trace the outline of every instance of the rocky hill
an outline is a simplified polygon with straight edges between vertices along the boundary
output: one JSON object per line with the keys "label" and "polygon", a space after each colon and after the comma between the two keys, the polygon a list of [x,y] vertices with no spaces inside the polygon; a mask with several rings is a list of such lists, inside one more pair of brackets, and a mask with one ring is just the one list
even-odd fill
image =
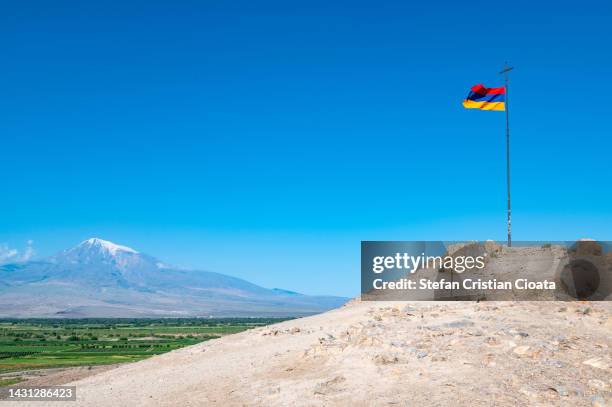
{"label": "rocky hill", "polygon": [[78,402],[67,402],[66,406],[108,406],[127,405],[150,406],[396,406],[415,405],[442,406],[521,406],[533,405],[602,406],[612,398],[612,324],[611,303],[551,302],[363,302],[355,301],[339,309],[322,314],[244,332],[126,365],[76,382]]}

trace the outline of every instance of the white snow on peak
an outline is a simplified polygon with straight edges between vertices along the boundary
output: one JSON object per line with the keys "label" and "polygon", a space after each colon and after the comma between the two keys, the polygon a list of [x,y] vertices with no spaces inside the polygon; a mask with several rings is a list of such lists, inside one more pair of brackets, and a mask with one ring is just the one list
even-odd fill
{"label": "white snow on peak", "polygon": [[81,245],[101,247],[109,252],[114,255],[119,251],[137,254],[138,252],[133,249],[126,246],[118,245],[112,242],[97,238],[91,238],[82,242]]}

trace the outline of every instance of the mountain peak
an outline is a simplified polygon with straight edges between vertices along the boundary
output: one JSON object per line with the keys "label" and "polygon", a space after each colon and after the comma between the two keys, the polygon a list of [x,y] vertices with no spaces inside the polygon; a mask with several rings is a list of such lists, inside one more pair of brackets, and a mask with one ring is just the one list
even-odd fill
{"label": "mountain peak", "polygon": [[86,248],[84,247],[101,249],[108,252],[113,255],[117,254],[117,252],[126,252],[130,253],[137,254],[138,252],[131,248],[126,246],[119,245],[109,241],[94,237],[86,240],[80,243],[77,247]]}
{"label": "mountain peak", "polygon": [[90,238],[49,258],[37,261],[0,266],[0,317],[24,316],[73,317],[191,317],[212,315],[221,317],[228,316],[288,316],[303,315],[328,309],[341,305],[346,299],[320,296],[311,297],[279,289],[270,290],[241,279],[218,273],[181,269],[166,265],[155,258],[127,247],[97,238]]}

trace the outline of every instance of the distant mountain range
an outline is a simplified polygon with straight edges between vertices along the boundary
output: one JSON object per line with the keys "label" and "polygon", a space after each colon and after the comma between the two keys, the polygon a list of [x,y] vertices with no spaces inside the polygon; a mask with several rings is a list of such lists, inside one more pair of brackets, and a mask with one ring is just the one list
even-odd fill
{"label": "distant mountain range", "polygon": [[311,296],[280,289],[267,289],[238,278],[212,272],[180,269],[165,264],[155,258],[130,248],[97,238],[93,238],[44,260],[0,265],[0,318],[21,317],[179,317],[280,316],[299,316],[322,312],[340,306],[348,299],[334,296]]}

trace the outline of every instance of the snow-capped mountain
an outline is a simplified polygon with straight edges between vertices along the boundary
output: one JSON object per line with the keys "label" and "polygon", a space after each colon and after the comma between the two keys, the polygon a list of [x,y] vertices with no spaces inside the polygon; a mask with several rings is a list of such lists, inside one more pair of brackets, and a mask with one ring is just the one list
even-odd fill
{"label": "snow-capped mountain", "polygon": [[82,242],[75,247],[64,251],[61,255],[66,256],[77,256],[75,257],[92,255],[106,257],[113,257],[117,256],[138,254],[138,252],[133,249],[126,246],[118,245],[109,241],[104,240],[97,238],[91,238]]}
{"label": "snow-capped mountain", "polygon": [[165,316],[246,316],[250,315],[279,316],[302,315],[319,312],[341,305],[346,299],[338,297],[309,296],[278,289],[267,289],[238,278],[213,272],[186,270],[172,267],[151,256],[139,252],[131,248],[97,238],[90,238],[73,247],[44,260],[4,265],[0,266],[0,317],[49,316],[71,316],[75,317],[98,316],[102,317]]}

